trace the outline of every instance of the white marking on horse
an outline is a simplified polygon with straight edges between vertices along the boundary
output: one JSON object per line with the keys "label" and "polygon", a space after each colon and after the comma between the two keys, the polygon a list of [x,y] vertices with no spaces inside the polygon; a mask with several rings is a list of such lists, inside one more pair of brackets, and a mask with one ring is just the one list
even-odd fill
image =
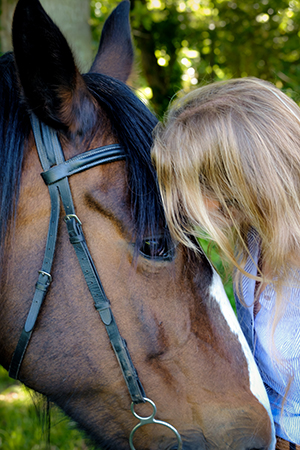
{"label": "white marking on horse", "polygon": [[220,309],[233,334],[237,335],[237,337],[241,345],[245,355],[248,365],[250,385],[250,389],[254,395],[264,407],[267,411],[270,417],[273,435],[273,439],[271,444],[270,449],[275,449],[276,440],[275,435],[275,429],[268,397],[266,391],[250,348],[244,336],[237,319],[226,294],[220,277],[212,267],[213,273],[212,283],[210,287],[210,295],[216,300],[220,307]]}

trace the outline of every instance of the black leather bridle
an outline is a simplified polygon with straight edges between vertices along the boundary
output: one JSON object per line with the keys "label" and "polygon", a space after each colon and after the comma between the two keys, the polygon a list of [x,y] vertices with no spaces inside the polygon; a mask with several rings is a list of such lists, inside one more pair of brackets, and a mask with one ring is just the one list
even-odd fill
{"label": "black leather bridle", "polygon": [[[85,240],[80,221],[76,214],[68,181],[68,177],[72,175],[98,165],[115,161],[125,160],[126,155],[121,145],[117,144],[108,145],[91,150],[65,161],[56,131],[38,120],[32,113],[31,122],[38,153],[43,170],[42,177],[48,187],[51,201],[51,210],[47,240],[43,262],[38,277],[32,302],[26,321],[10,364],[9,373],[10,377],[17,379],[23,359],[33,331],[40,309],[52,280],[51,271],[54,256],[60,212],[60,198],[66,215],[64,219],[68,230],[70,241],[74,248],[87,284],[94,301],[95,308],[99,312],[101,319],[104,324],[112,346],[120,366],[132,400],[131,410],[135,417],[139,419],[139,423],[132,430],[129,440],[130,448],[134,450],[133,441],[133,436],[137,429],[146,424],[154,423],[166,426],[174,432],[177,438],[178,450],[182,449],[182,440],[177,430],[170,424],[155,419],[156,407],[152,400],[147,398],[127,348],[126,342],[121,336],[113,315],[111,308]],[[134,412],[134,404],[149,402],[153,408],[153,413],[147,417],[141,417]]]}

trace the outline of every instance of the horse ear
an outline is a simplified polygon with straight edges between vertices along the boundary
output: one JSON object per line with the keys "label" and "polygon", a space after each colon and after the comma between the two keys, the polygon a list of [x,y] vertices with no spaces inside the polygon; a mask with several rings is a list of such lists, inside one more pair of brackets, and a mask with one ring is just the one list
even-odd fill
{"label": "horse ear", "polygon": [[129,19],[130,2],[128,0],[124,0],[117,6],[105,22],[102,32],[99,48],[94,62],[89,72],[95,72],[108,75],[118,79],[124,82],[126,82],[132,70],[133,60],[134,58]]}
{"label": "horse ear", "polygon": [[66,40],[58,28],[46,13],[38,0],[19,0],[15,10],[13,22],[13,42],[15,61],[22,90],[29,108],[42,120],[49,125],[75,133],[83,133],[89,129],[95,119],[95,114],[92,99],[79,72],[76,67],[72,53]]}

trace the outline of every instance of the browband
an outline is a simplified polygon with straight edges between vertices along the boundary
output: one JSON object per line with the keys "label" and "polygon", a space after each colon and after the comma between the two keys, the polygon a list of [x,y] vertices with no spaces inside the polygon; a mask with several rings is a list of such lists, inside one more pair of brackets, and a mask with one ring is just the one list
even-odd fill
{"label": "browband", "polygon": [[126,155],[121,145],[119,144],[113,144],[97,148],[86,152],[76,156],[55,166],[44,172],[41,175],[45,183],[48,185],[52,184],[64,178],[88,169],[98,165],[108,163],[125,159]]}

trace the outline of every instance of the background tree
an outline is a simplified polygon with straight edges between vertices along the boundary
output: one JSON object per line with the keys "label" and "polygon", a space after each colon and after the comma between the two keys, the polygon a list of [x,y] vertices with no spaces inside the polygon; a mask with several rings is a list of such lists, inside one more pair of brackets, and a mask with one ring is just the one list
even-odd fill
{"label": "background tree", "polygon": [[[299,0],[259,0],[251,2],[247,0],[231,1],[225,0],[131,0],[131,19],[141,74],[139,81],[148,97],[153,96],[151,101],[157,113],[162,114],[173,95],[180,89],[188,90],[194,85],[205,82],[249,75],[270,80],[297,100],[300,89],[300,59],[299,44],[300,4]],[[108,12],[118,1],[92,1],[92,24],[94,38],[98,37],[102,21]]]}
{"label": "background tree", "polygon": [[1,53],[11,50],[11,27],[13,12],[16,4],[16,0],[0,0],[0,49]]}

